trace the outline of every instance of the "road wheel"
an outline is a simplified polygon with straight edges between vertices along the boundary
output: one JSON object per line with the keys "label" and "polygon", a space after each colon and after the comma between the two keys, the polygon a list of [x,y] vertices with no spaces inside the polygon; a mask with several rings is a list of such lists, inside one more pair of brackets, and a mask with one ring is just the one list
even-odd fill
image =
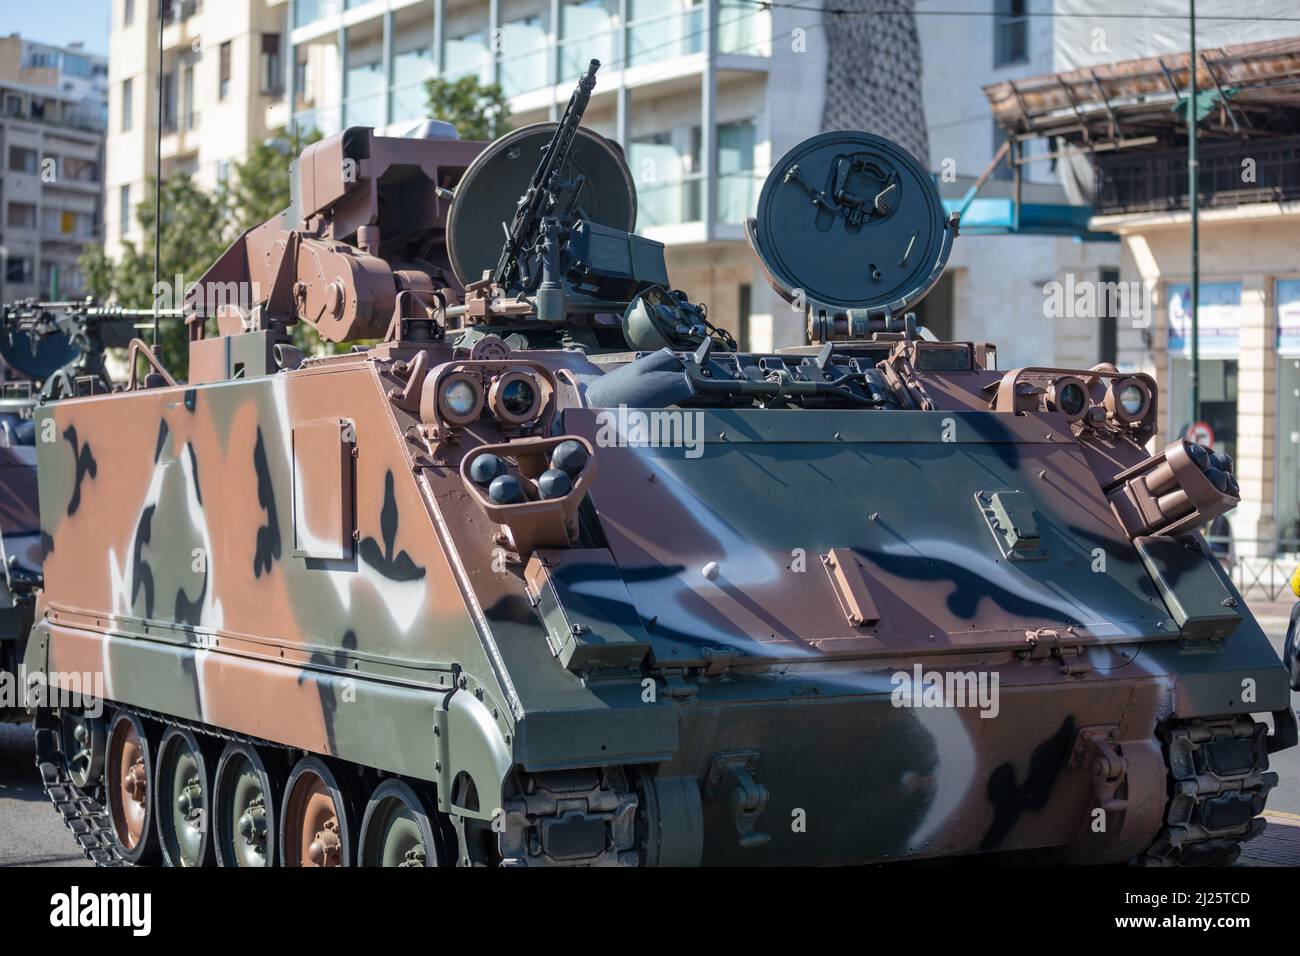
{"label": "road wheel", "polygon": [[319,757],[307,755],[295,765],[285,789],[281,850],[282,864],[289,867],[333,867],[353,865],[354,842],[356,831],[354,804],[350,787]]}
{"label": "road wheel", "polygon": [[216,858],[220,867],[267,867],[275,865],[278,844],[277,825],[278,798],[281,791],[279,780],[255,748],[244,743],[230,742],[226,746],[218,763],[213,789],[214,799],[213,828]]}
{"label": "road wheel", "polygon": [[437,810],[423,793],[401,780],[389,779],[376,789],[367,806],[360,830],[359,861],[362,866],[387,867],[432,867],[448,865],[450,857],[446,850]]}
{"label": "road wheel", "polygon": [[162,853],[166,864],[175,867],[197,867],[209,865],[213,856],[210,820],[211,777],[208,763],[199,739],[189,730],[173,727],[166,732],[159,748],[158,769],[154,808]]}
{"label": "road wheel", "polygon": [[64,710],[61,716],[60,728],[60,747],[63,754],[67,771],[72,782],[76,787],[84,791],[94,787],[102,776],[105,753],[105,725],[102,719],[88,717],[79,712]]}
{"label": "road wheel", "polygon": [[126,860],[135,864],[153,863],[157,857],[158,844],[151,807],[151,793],[154,782],[154,764],[152,750],[143,722],[132,714],[121,712],[112,721],[107,740],[105,790],[110,819]]}

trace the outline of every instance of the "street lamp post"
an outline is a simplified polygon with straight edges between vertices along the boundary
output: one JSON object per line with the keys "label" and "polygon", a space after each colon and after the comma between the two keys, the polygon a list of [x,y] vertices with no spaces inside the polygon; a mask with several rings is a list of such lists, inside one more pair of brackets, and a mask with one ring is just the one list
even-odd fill
{"label": "street lamp post", "polygon": [[1200,422],[1199,293],[1200,284],[1199,263],[1199,211],[1197,143],[1197,100],[1198,94],[1196,36],[1195,0],[1189,0],[1190,24],[1190,98],[1187,115],[1188,131],[1188,160],[1191,260],[1190,306],[1191,314],[1191,423]]}

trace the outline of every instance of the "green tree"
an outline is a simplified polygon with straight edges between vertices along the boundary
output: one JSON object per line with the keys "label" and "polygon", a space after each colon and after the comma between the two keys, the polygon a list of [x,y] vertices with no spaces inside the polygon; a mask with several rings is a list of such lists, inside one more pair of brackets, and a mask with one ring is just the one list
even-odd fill
{"label": "green tree", "polygon": [[290,165],[305,147],[321,139],[320,131],[313,130],[308,134],[288,137],[283,130],[277,130],[267,139],[254,146],[242,162],[235,162],[229,188],[230,204],[237,228],[241,231],[251,228],[277,215],[290,204]]}
{"label": "green tree", "polygon": [[[290,202],[290,162],[307,145],[322,138],[317,130],[294,141],[277,130],[271,137],[253,147],[243,161],[233,162],[231,179],[215,191],[206,190],[185,173],[177,173],[165,181],[162,194],[161,308],[178,308],[187,286],[198,281],[237,235],[280,213]],[[151,308],[154,302],[154,188],[150,179],[145,200],[133,210],[144,237],[140,245],[125,242],[118,262],[109,261],[101,247],[89,248],[80,261],[87,293],[125,308]],[[170,319],[162,324],[163,361],[173,375],[184,376],[188,367],[188,337],[183,323]],[[295,344],[307,351],[321,351],[321,341],[310,328],[296,322],[291,328]]]}
{"label": "green tree", "polygon": [[[161,309],[179,308],[187,285],[196,282],[227,247],[232,230],[229,208],[221,192],[213,193],[203,189],[186,173],[175,173],[163,183],[161,198],[160,288],[154,290],[154,228],[155,184],[152,179],[147,182],[145,200],[135,207],[135,215],[143,236],[141,245],[125,241],[120,259],[112,263],[97,246],[82,256],[81,265],[88,293],[105,302],[113,302],[122,307],[145,309],[153,307],[156,298]],[[184,323],[173,319],[161,322],[162,361],[175,376],[184,377],[188,366],[188,343]]]}
{"label": "green tree", "polygon": [[[234,162],[228,191],[230,210],[238,231],[242,233],[278,215],[288,206],[291,200],[290,174],[292,161],[301,155],[303,149],[323,138],[318,130],[290,137],[281,129],[253,147],[242,162]],[[325,342],[307,323],[295,322],[290,325],[289,332],[294,345],[308,354],[325,354],[350,350],[350,344],[331,345]]]}
{"label": "green tree", "polygon": [[450,122],[455,126],[460,137],[467,140],[492,140],[509,131],[508,121],[510,116],[507,100],[499,84],[482,84],[476,75],[469,74],[454,80],[447,80],[436,77],[425,82],[429,114],[433,118]]}

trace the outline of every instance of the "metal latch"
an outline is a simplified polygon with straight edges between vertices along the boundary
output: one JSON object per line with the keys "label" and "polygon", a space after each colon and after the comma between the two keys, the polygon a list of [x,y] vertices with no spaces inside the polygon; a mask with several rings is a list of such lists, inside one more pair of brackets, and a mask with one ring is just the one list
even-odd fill
{"label": "metal latch", "polygon": [[[1064,675],[1076,675],[1086,673],[1092,670],[1092,665],[1082,658],[1083,647],[1077,644],[1063,643],[1060,632],[1049,627],[1025,631],[1026,649],[1017,652],[1022,660],[1046,660],[1054,658],[1060,661],[1060,672]],[[1067,629],[1067,639],[1076,636],[1073,627]]]}
{"label": "metal latch", "polygon": [[769,791],[754,779],[758,770],[759,754],[758,750],[748,749],[716,754],[713,758],[705,790],[706,797],[715,798],[726,792],[732,811],[740,846],[748,848],[767,845],[771,839],[769,834],[756,832],[755,828],[769,800]]}
{"label": "metal latch", "polygon": [[687,679],[681,671],[674,671],[663,674],[664,688],[663,694],[667,698],[673,698],[684,699],[694,697],[698,691],[696,685]]}
{"label": "metal latch", "polygon": [[702,656],[706,662],[703,672],[705,676],[716,677],[724,676],[735,663],[739,655],[736,650],[727,648],[705,647],[702,651]]}
{"label": "metal latch", "polygon": [[1070,763],[1071,767],[1082,767],[1091,773],[1098,806],[1109,814],[1128,810],[1129,800],[1115,796],[1127,777],[1128,761],[1118,750],[1119,729],[1114,725],[1098,725],[1081,728],[1076,739]]}

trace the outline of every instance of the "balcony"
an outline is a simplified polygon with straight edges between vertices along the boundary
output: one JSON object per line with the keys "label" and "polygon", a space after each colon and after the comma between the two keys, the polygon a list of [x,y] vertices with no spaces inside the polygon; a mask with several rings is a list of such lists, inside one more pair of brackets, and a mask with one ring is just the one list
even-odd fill
{"label": "balcony", "polygon": [[294,5],[294,28],[306,26],[319,20],[336,17],[342,12],[343,6],[341,0],[298,0]]}
{"label": "balcony", "polygon": [[162,13],[162,21],[164,27],[186,20],[200,12],[202,8],[202,0],[163,0]]}
{"label": "balcony", "polygon": [[[1198,144],[1198,189],[1200,205],[1209,208],[1300,199],[1300,136],[1279,139]],[[1136,149],[1097,157],[1095,214],[1106,215],[1179,211],[1188,208],[1187,150],[1148,151]],[[1253,162],[1253,182],[1245,173],[1250,169]]]}

